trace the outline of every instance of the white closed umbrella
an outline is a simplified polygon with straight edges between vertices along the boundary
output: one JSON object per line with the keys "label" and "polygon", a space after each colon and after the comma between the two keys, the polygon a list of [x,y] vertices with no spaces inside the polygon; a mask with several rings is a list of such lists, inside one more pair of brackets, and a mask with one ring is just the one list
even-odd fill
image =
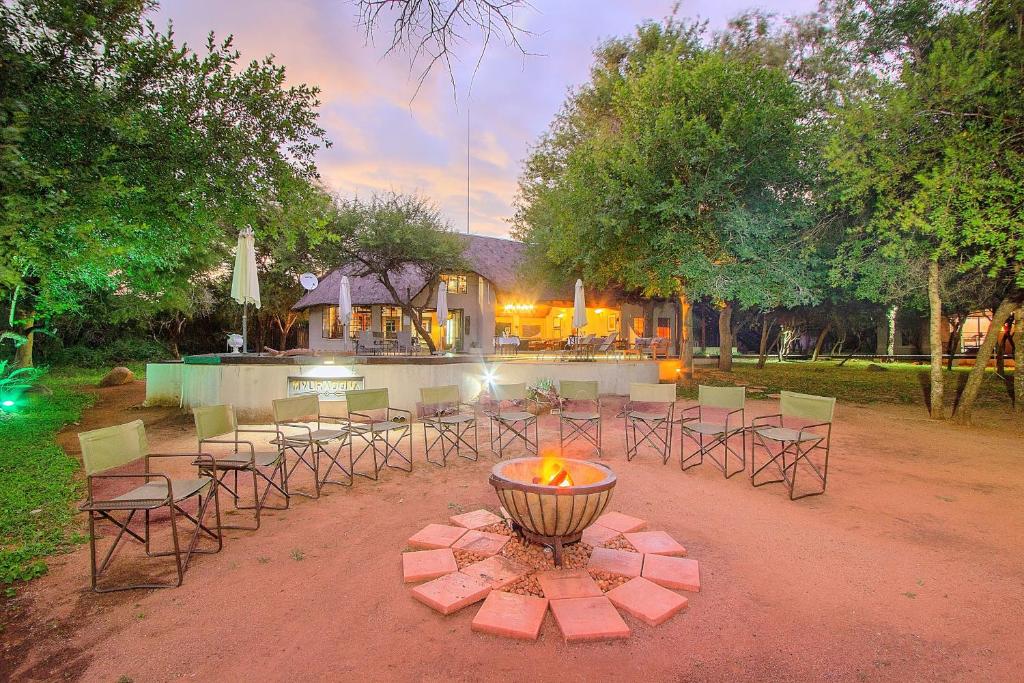
{"label": "white closed umbrella", "polygon": [[575,286],[574,307],[572,324],[574,328],[578,329],[586,326],[587,320],[585,297],[583,281],[581,279],[577,279]]}
{"label": "white closed umbrella", "polygon": [[252,303],[258,310],[261,305],[253,231],[248,227],[240,231],[238,241],[232,280],[231,297],[238,303],[243,305],[243,352],[247,352],[247,306]]}
{"label": "white closed umbrella", "polygon": [[342,276],[339,289],[339,309],[338,313],[343,327],[343,340],[344,348],[347,352],[350,343],[348,329],[352,316],[353,310],[349,280],[347,276]]}
{"label": "white closed umbrella", "polygon": [[446,283],[443,281],[439,283],[437,297],[436,314],[440,330],[440,342],[442,351],[445,344],[448,318],[447,289]]}

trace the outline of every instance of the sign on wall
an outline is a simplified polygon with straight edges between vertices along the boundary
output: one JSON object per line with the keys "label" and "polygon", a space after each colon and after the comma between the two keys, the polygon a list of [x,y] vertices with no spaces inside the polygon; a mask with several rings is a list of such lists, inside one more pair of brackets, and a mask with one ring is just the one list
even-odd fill
{"label": "sign on wall", "polygon": [[319,377],[289,376],[287,393],[288,397],[313,393],[317,394],[320,400],[329,401],[338,401],[345,400],[346,392],[350,390],[360,390],[364,388],[364,377]]}

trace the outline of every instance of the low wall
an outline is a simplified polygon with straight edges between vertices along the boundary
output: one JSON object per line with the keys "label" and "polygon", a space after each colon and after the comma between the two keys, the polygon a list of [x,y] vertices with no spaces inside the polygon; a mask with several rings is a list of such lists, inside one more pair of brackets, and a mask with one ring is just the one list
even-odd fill
{"label": "low wall", "polygon": [[154,363],[147,366],[147,405],[180,405],[183,409],[224,403],[234,405],[241,420],[256,422],[270,421],[272,400],[288,396],[288,377],[332,378],[363,377],[366,388],[388,388],[390,401],[394,407],[414,411],[421,387],[455,384],[459,386],[464,399],[469,400],[477,395],[486,381],[501,383],[532,383],[541,377],[559,380],[597,380],[602,394],[626,395],[632,382],[659,382],[659,363],[650,361],[617,361],[571,362],[514,360],[493,362],[463,362],[443,364],[339,364],[335,365],[257,364],[214,364]]}

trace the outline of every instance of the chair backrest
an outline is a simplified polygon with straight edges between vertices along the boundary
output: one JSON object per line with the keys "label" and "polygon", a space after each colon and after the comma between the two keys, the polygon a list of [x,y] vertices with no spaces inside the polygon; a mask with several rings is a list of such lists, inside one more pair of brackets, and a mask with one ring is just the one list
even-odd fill
{"label": "chair backrest", "polygon": [[371,347],[374,345],[375,341],[372,331],[368,330],[364,330],[359,333],[357,340],[358,344],[362,346]]}
{"label": "chair backrest", "polygon": [[718,387],[699,385],[698,392],[698,404],[704,407],[718,408],[732,410],[743,409],[745,405],[745,387]]}
{"label": "chair backrest", "polygon": [[460,391],[458,385],[444,385],[446,386],[425,387],[420,389],[421,398],[421,402],[426,405],[459,404],[461,401]]}
{"label": "chair backrest", "polygon": [[81,433],[79,435],[84,467],[87,475],[91,475],[123,465],[143,457],[149,452],[143,420],[136,420],[131,422]]}
{"label": "chair backrest", "polygon": [[595,381],[567,380],[561,380],[559,383],[559,394],[561,398],[569,400],[597,400],[599,396],[599,383]]}
{"label": "chair backrest", "polygon": [[651,343],[652,347],[663,347],[667,348],[669,344],[670,340],[668,337],[660,337],[660,336],[652,339]]}
{"label": "chair backrest", "polygon": [[215,405],[194,408],[193,413],[198,440],[202,441],[206,439],[233,433],[236,427],[236,421],[233,407],[229,405]]}
{"label": "chair backrest", "polygon": [[389,409],[388,389],[384,388],[373,389],[351,390],[345,393],[349,412],[361,412],[371,410]]}
{"label": "chair backrest", "polygon": [[676,384],[631,383],[630,388],[630,401],[641,403],[674,403],[676,399]]}
{"label": "chair backrest", "polygon": [[780,412],[783,417],[790,417],[811,420],[821,423],[832,422],[836,400],[834,397],[824,397],[787,391],[781,391],[780,396]]}
{"label": "chair backrest", "polygon": [[298,422],[310,417],[319,416],[319,398],[317,394],[309,393],[287,398],[275,399],[272,403],[274,422],[278,424],[292,422]]}
{"label": "chair backrest", "polygon": [[516,384],[497,384],[493,385],[493,392],[495,400],[502,401],[525,400],[527,396],[527,385],[524,383]]}
{"label": "chair backrest", "polygon": [[611,332],[603,339],[598,348],[599,351],[607,351],[611,349],[615,342],[618,332]]}
{"label": "chair backrest", "polygon": [[411,335],[411,330],[398,330],[396,334],[396,339],[399,346],[403,348],[408,348],[412,346]]}

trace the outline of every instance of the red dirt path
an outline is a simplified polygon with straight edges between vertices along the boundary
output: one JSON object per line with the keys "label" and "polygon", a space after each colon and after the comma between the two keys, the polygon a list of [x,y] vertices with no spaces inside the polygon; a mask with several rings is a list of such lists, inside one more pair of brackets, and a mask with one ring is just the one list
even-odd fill
{"label": "red dirt path", "polygon": [[[318,502],[295,497],[291,510],[267,513],[259,532],[229,531],[221,554],[197,557],[180,589],[96,595],[88,590],[88,548],[52,560],[50,572],[0,608],[0,679],[109,681],[234,680],[552,680],[851,680],[1019,680],[1024,664],[1024,480],[1020,429],[1003,416],[992,427],[965,429],[929,423],[919,408],[839,406],[827,495],[790,503],[780,484],[753,489],[741,474],[727,481],[709,464],[682,473],[677,458],[665,467],[652,454],[625,462],[620,423],[606,416],[606,459],[620,479],[610,508],[642,517],[675,536],[701,564],[702,593],[689,595],[690,609],[655,629],[626,616],[634,636],[625,642],[565,645],[549,613],[539,641],[522,643],[470,632],[475,605],[445,619],[412,599],[402,581],[399,554],[406,538],[428,522],[445,522],[454,505],[469,510],[497,503],[485,477],[495,457],[485,451],[478,463],[461,460],[442,470],[424,463],[419,437],[414,474],[388,470],[378,484],[360,479],[351,491],[331,486]],[[193,449],[190,419],[163,409],[128,410],[142,399],[141,385],[99,391],[101,399],[76,430],[142,417],[147,423],[153,450]],[[542,417],[542,444],[558,438],[554,418]],[[756,402],[751,413],[773,412],[771,403]],[[71,431],[62,443],[74,453],[78,447]],[[131,569],[139,566],[127,552],[121,559]]]}

